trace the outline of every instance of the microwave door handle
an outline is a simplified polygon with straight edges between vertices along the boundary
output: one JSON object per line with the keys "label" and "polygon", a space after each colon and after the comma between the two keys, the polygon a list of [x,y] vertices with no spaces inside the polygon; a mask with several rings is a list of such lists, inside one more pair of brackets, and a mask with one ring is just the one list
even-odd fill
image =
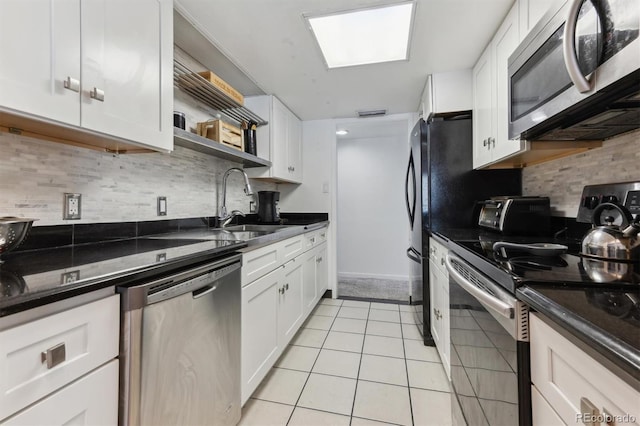
{"label": "microwave door handle", "polygon": [[563,37],[563,53],[565,65],[570,78],[578,91],[584,93],[591,90],[591,83],[581,72],[577,56],[575,44],[575,34],[578,19],[583,0],[571,0],[571,4],[568,13],[565,25]]}

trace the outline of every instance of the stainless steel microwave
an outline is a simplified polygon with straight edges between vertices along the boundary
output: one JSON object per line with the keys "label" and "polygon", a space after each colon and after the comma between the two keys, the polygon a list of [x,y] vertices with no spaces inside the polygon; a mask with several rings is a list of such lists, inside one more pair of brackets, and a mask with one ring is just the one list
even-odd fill
{"label": "stainless steel microwave", "polygon": [[603,140],[619,134],[640,128],[640,0],[565,0],[556,3],[526,37],[508,59],[509,91],[509,139],[542,140]]}

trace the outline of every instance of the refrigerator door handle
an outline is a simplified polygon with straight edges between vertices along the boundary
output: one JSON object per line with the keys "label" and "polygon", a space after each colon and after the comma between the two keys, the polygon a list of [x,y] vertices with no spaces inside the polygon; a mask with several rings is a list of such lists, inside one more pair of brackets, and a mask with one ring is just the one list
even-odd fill
{"label": "refrigerator door handle", "polygon": [[[415,167],[413,157],[413,153],[411,153],[409,159],[406,175],[405,186],[405,191],[406,205],[410,223],[411,229],[413,229],[415,218],[416,196],[417,189],[415,186],[416,182],[415,177]],[[414,185],[412,201],[410,199],[409,190],[410,178]]]}
{"label": "refrigerator door handle", "polygon": [[408,250],[407,248],[407,254],[408,258],[415,262],[420,263],[421,263],[421,257],[419,252],[417,252],[417,250],[412,247],[411,246]]}

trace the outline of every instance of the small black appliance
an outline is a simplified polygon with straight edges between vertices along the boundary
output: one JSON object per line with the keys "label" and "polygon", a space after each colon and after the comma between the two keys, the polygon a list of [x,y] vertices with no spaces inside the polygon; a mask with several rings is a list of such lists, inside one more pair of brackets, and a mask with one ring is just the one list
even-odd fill
{"label": "small black appliance", "polygon": [[260,222],[265,223],[275,223],[280,221],[278,202],[280,194],[278,191],[258,191],[258,217]]}

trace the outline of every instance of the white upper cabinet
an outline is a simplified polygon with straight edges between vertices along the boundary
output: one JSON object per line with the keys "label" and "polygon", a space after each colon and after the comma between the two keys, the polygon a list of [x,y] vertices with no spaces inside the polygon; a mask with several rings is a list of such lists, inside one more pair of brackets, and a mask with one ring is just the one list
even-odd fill
{"label": "white upper cabinet", "polygon": [[[81,73],[79,48],[80,34],[80,0],[73,0],[53,2],[46,0],[3,0],[0,4],[0,17],[3,17],[0,27],[0,106],[30,113],[74,125],[80,125],[80,77]],[[64,82],[69,80],[69,88],[65,89]]]}
{"label": "white upper cabinet", "polygon": [[552,7],[554,3],[558,4],[561,0],[518,0],[519,26],[520,41],[524,39],[531,30],[548,10]]}
{"label": "white upper cabinet", "polygon": [[[0,28],[0,53],[2,60],[0,71],[0,109],[8,113],[46,122],[75,126],[78,130],[124,140],[151,149],[167,151],[173,148],[172,112],[173,108],[172,64],[173,54],[173,2],[169,0],[139,0],[134,2],[122,0],[32,0],[27,2],[19,0],[7,0],[0,3],[0,16],[8,17]],[[5,113],[4,125],[12,125]],[[23,127],[23,120],[14,126]],[[43,130],[34,124],[38,132]]]}
{"label": "white upper cabinet", "polygon": [[518,140],[508,140],[508,106],[509,102],[508,59],[512,52],[517,48],[519,41],[518,4],[514,4],[510,11],[473,69],[473,151],[474,155],[473,162],[474,168],[481,168],[515,154],[525,149],[525,144]]}
{"label": "white upper cabinet", "polygon": [[270,160],[272,164],[271,168],[259,167],[246,170],[249,177],[267,179],[282,182],[300,183],[302,179],[302,129],[301,121],[280,101],[275,96],[269,95],[267,96],[245,97],[245,106],[269,122],[268,124],[258,127],[256,136],[257,156]]}
{"label": "white upper cabinet", "polygon": [[431,114],[460,111],[467,111],[472,109],[472,74],[471,69],[462,70],[432,74],[428,75],[424,90],[422,95],[420,108],[423,119],[427,120]]}
{"label": "white upper cabinet", "polygon": [[135,1],[119,0],[83,0],[81,9],[82,13],[82,114],[81,123],[83,127],[170,151],[173,146],[173,80],[172,76],[173,44],[173,4],[171,0],[139,0]]}

